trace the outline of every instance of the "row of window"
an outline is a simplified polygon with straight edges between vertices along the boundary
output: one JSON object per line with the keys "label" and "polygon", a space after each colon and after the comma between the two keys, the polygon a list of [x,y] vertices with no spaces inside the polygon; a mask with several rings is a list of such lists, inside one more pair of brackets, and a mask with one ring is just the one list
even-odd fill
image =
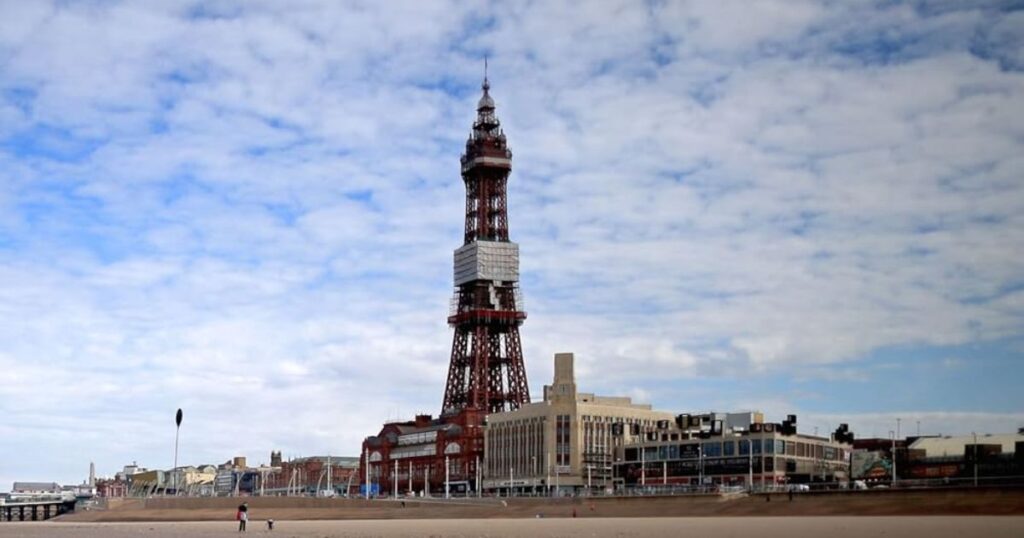
{"label": "row of window", "polygon": [[[644,447],[642,455],[645,460],[668,460],[703,457],[707,458],[741,456],[758,455],[784,455],[833,461],[845,461],[847,454],[845,450],[831,446],[778,439],[745,439],[737,441],[714,441],[701,443],[677,444]],[[626,448],[624,458],[628,461],[640,460],[640,453],[637,448]]]}

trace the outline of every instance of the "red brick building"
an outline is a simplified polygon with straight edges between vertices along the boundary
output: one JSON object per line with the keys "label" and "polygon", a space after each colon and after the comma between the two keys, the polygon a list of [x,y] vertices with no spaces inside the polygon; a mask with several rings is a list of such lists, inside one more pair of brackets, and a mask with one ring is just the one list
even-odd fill
{"label": "red brick building", "polygon": [[282,461],[280,452],[271,452],[271,472],[266,475],[263,489],[264,495],[315,495],[319,492],[330,491],[340,495],[347,494],[350,490],[357,491],[359,482],[357,474],[359,459],[350,457],[324,456],[316,456],[297,458],[287,461]]}
{"label": "red brick building", "polygon": [[128,492],[128,486],[127,482],[118,477],[111,479],[105,479],[101,478],[96,480],[96,496],[103,498],[109,498],[126,497]]}
{"label": "red brick building", "polygon": [[378,435],[366,438],[364,442],[360,482],[367,483],[366,459],[369,463],[370,492],[390,496],[424,492],[428,495],[444,495],[447,483],[450,493],[458,494],[476,490],[481,477],[478,473],[483,454],[483,440],[480,428],[484,418],[482,413],[468,410],[435,419],[428,415],[418,415],[414,421],[386,423]]}

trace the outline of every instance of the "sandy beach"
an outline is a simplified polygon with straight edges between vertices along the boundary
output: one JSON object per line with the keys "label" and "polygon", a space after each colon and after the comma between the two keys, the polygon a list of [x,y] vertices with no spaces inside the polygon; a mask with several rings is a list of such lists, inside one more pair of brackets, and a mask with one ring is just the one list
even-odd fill
{"label": "sandy beach", "polygon": [[[795,536],[825,536],[837,538],[896,536],[940,538],[948,537],[983,536],[987,538],[1020,537],[1024,529],[1024,516],[841,517],[744,517],[652,518],[469,520],[436,519],[426,520],[288,521],[278,521],[274,531],[268,531],[262,520],[252,520],[247,535],[288,538],[365,538],[440,537],[537,538],[556,537],[602,538],[704,536],[756,536],[760,538],[791,538]],[[192,538],[239,536],[236,523],[232,521],[210,522],[87,523],[58,522],[0,523],[0,537],[37,538],[96,538],[145,537]]]}

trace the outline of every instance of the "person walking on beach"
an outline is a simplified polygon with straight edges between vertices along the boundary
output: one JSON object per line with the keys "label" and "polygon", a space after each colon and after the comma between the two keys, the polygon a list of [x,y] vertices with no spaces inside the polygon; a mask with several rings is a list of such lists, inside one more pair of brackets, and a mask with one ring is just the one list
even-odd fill
{"label": "person walking on beach", "polygon": [[248,510],[247,503],[242,503],[238,508],[236,518],[239,522],[239,532],[246,532],[246,525],[248,518]]}

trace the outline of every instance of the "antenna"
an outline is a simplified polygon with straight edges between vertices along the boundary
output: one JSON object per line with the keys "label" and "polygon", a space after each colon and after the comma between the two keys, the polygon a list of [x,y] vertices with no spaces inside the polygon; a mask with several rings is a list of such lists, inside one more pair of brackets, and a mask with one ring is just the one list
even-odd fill
{"label": "antenna", "polygon": [[487,55],[485,55],[484,60],[485,65],[485,69],[483,85],[484,89],[488,89],[489,87],[488,76],[488,59]]}

